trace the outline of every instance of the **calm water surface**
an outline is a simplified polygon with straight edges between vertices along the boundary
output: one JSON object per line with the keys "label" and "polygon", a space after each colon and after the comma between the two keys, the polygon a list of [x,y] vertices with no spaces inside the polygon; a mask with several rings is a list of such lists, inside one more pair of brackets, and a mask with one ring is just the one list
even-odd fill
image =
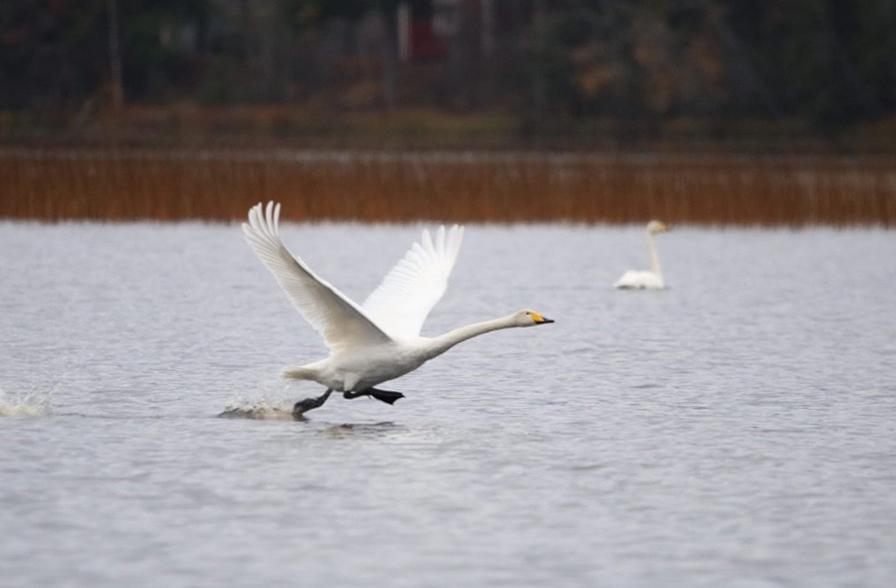
{"label": "calm water surface", "polygon": [[[533,226],[509,228],[470,226],[450,289],[425,326],[426,335],[530,306],[557,320],[553,326],[497,332],[466,343],[387,387],[408,395],[393,407],[367,399],[334,399],[304,422],[216,418],[227,407],[279,407],[321,391],[316,385],[279,381],[282,366],[321,357],[325,349],[247,248],[236,225],[72,224],[49,226],[0,222],[0,408],[23,415],[0,417],[0,566],[3,586],[349,586],[892,586],[896,571],[896,233],[879,230],[700,230],[681,227],[659,240],[670,290],[662,292],[617,292],[608,287],[624,270],[647,265],[640,228]],[[346,225],[287,225],[283,239],[324,276],[361,300],[417,235],[417,228]]]}

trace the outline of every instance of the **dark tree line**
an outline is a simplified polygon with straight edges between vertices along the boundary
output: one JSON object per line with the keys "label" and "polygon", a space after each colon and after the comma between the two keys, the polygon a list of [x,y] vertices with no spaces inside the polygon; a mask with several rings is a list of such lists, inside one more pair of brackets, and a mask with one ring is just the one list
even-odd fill
{"label": "dark tree line", "polygon": [[[681,117],[726,119],[803,117],[821,124],[847,123],[891,116],[896,108],[896,3],[891,0],[441,0],[268,0],[6,0],[0,4],[0,110],[65,114],[114,107],[118,90],[126,104],[162,104],[185,101],[201,104],[310,104],[338,110],[432,107],[472,112],[510,111],[531,119],[592,117],[649,121]],[[420,43],[420,55],[409,54],[403,22],[413,24],[411,43]],[[435,22],[434,40],[417,38]]]}

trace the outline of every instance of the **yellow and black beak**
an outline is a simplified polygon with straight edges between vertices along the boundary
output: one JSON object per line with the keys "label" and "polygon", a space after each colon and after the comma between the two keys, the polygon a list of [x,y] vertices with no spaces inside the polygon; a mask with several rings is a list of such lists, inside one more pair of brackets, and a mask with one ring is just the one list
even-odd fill
{"label": "yellow and black beak", "polygon": [[533,312],[531,314],[533,321],[537,324],[543,324],[554,323],[555,321],[547,318],[540,314],[541,313]]}

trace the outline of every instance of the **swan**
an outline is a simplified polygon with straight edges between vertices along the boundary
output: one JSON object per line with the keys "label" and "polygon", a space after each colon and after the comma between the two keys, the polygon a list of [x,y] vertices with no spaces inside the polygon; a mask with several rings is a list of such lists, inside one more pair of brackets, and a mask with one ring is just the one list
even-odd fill
{"label": "swan", "polygon": [[254,253],[273,275],[296,308],[323,338],[330,352],[327,358],[308,364],[284,369],[283,377],[316,382],[327,388],[323,395],[297,402],[293,409],[293,416],[301,419],[303,412],[323,406],[333,391],[342,392],[345,399],[367,396],[392,404],[404,395],[400,393],[377,389],[377,385],[408,373],[467,339],[500,329],[535,326],[555,322],[532,310],[522,310],[502,318],[470,324],[433,338],[420,336],[421,327],[430,311],[444,294],[461,245],[464,228],[456,225],[447,232],[441,226],[434,240],[426,229],[421,238],[390,271],[362,305],[357,304],[311,270],[300,257],[293,256],[282,243],[279,233],[280,203],[269,202],[265,208],[259,203],[250,209],[247,223],[242,224],[244,235]]}
{"label": "swan", "polygon": [[667,224],[657,220],[652,220],[646,225],[647,243],[651,269],[647,271],[628,270],[614,284],[615,289],[664,289],[665,285],[655,244],[654,236],[659,233],[668,232]]}

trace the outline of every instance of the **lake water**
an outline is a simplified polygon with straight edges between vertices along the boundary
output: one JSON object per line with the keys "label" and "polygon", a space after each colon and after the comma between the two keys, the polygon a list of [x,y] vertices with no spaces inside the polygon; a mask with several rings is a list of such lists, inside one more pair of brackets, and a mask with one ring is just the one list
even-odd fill
{"label": "lake water", "polygon": [[[279,380],[281,367],[322,357],[325,349],[246,246],[237,225],[78,224],[44,225],[3,222],[0,226],[0,390],[0,558],[3,586],[891,586],[896,567],[896,232],[880,230],[712,230],[678,227],[658,240],[669,289],[661,292],[614,291],[609,285],[625,270],[647,266],[641,227],[470,226],[450,288],[424,328],[426,335],[531,306],[557,321],[554,325],[496,332],[468,342],[384,388],[407,394],[397,405],[335,397],[303,422],[217,418],[227,408],[275,410],[322,391],[317,385]],[[355,299],[363,299],[418,234],[417,226],[289,225],[281,231],[289,247]]]}

